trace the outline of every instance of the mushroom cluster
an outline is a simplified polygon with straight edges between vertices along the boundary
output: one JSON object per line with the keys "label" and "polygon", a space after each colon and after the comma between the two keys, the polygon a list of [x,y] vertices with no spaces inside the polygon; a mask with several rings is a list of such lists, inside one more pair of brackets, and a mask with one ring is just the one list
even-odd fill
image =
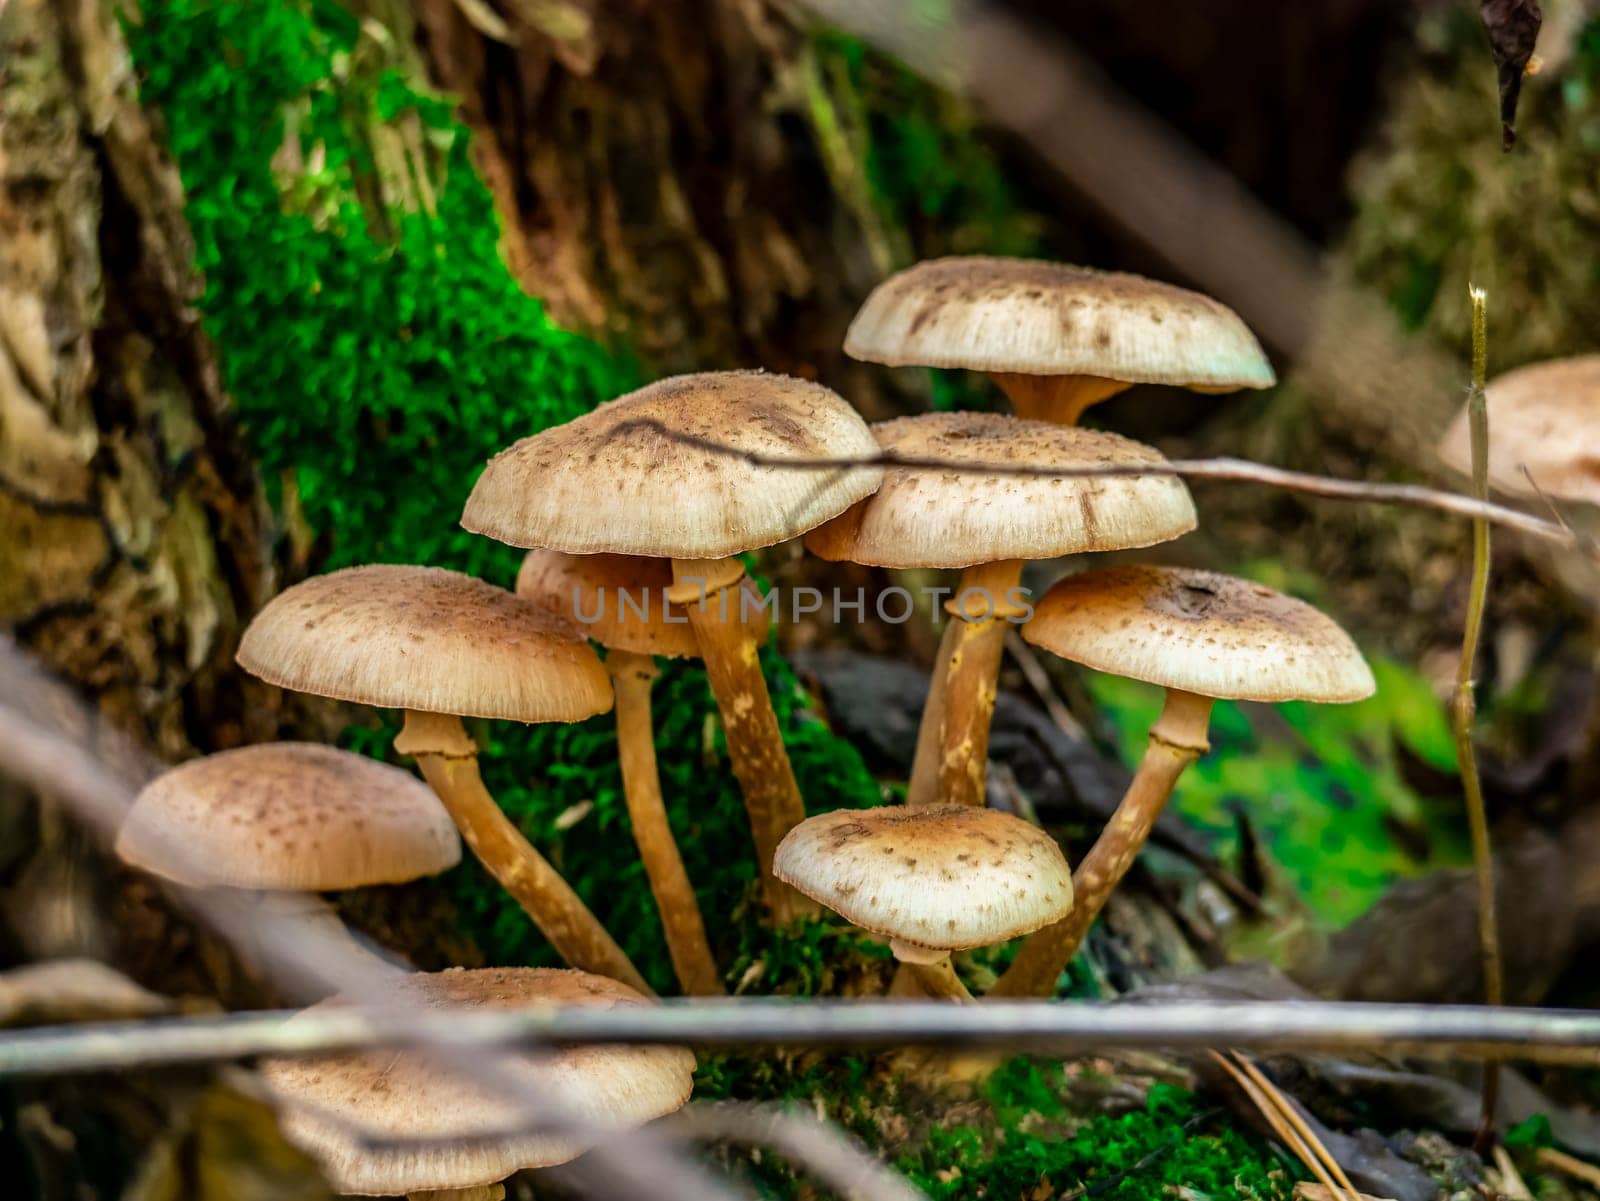
{"label": "mushroom cluster", "polygon": [[[1070,574],[1034,603],[1020,584],[1024,562],[1154,546],[1195,528],[1189,491],[1153,447],[1075,424],[1085,408],[1139,381],[1213,392],[1272,384],[1272,369],[1239,317],[1212,299],[1146,279],[1033,261],[981,258],[925,262],[882,283],[850,326],[846,351],[885,364],[961,367],[990,373],[1016,414],[932,413],[869,425],[841,396],[818,384],[765,372],[723,371],[667,378],[509,446],[486,465],[460,518],[465,528],[527,551],[514,592],[438,567],[370,564],[305,579],[257,612],[238,648],[240,666],[281,688],[404,712],[393,750],[414,760],[422,777],[328,748],[289,743],[232,750],[176,768],[151,784],[130,812],[117,846],[124,859],[186,887],[244,890],[323,923],[336,922],[315,893],[414,879],[452,866],[463,842],[574,971],[510,968],[396,977],[396,994],[423,1006],[648,1004],[649,986],[610,933],[485,789],[467,719],[574,723],[614,709],[627,813],[682,993],[721,995],[725,980],[670,826],[655,758],[650,692],[659,657],[703,660],[745,806],[763,900],[775,924],[830,909],[887,943],[904,968],[894,991],[971,1001],[950,954],[1029,936],[992,994],[1045,997],[1142,845],[1181,772],[1203,752],[1213,699],[1352,701],[1372,692],[1372,675],[1348,636],[1309,606],[1247,581],[1175,567],[1117,566]],[[740,556],[798,538],[816,557],[882,567],[960,570],[903,805],[806,815],[758,658],[772,615]],[[266,1064],[265,1075],[292,1115],[287,1128],[344,1191],[494,1193],[504,1175],[581,1153],[571,1137],[483,1136],[504,1115],[502,1103],[405,1054]],[[1164,686],[1168,700],[1128,794],[1074,874],[1054,839],[1024,819],[986,807],[987,742],[1006,630],[1014,625],[1029,643],[1087,666]],[[506,1066],[596,1121],[642,1123],[685,1102],[694,1061],[686,1051],[600,1048]],[[352,1126],[396,1149],[363,1153]]]}

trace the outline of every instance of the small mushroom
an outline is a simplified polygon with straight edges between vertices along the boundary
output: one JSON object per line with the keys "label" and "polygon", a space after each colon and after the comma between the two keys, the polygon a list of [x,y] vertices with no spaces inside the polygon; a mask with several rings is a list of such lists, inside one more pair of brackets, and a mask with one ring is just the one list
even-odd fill
{"label": "small mushroom", "polygon": [[[525,557],[516,582],[517,595],[571,623],[607,651],[605,662],[615,693],[619,756],[629,820],[663,925],[669,954],[682,989],[686,995],[719,995],[726,991],[709,944],[701,912],[667,819],[656,761],[651,711],[651,684],[657,673],[655,657],[698,657],[699,649],[685,612],[665,599],[673,580],[667,560],[610,554],[570,555],[557,551],[533,550]],[[744,580],[743,589],[750,599],[739,601],[751,637],[761,646],[769,633],[754,581]]]}
{"label": "small mushroom", "polygon": [[1044,595],[1022,633],[1026,640],[1064,658],[1104,671],[1165,687],[1166,707],[1150,731],[1147,753],[1120,804],[1075,873],[1076,902],[1071,914],[1028,939],[990,996],[1048,996],[1101,909],[1140,851],[1182,772],[1208,750],[1207,732],[1213,699],[1350,703],[1373,694],[1374,676],[1350,637],[1332,620],[1305,603],[1249,581],[1205,571],[1157,566],[1122,566],[1089,571],[1058,582]]}
{"label": "small mushroom", "polygon": [[835,810],[809,819],[783,839],[774,868],[788,883],[865,930],[888,938],[895,957],[910,968],[930,995],[957,1001],[973,1000],[951,966],[950,952],[1000,943],[1061,919],[1073,906],[1073,876],[1056,841],[1037,827],[1001,811],[960,805]]}
{"label": "small mushroom", "polygon": [[483,581],[439,568],[373,564],[314,577],[289,588],[263,607],[244,633],[237,657],[241,667],[272,684],[302,692],[405,711],[405,723],[393,746],[413,757],[479,861],[520,904],[566,962],[616,978],[644,992],[649,986],[585,904],[497,806],[481,780],[475,743],[462,724],[462,715],[532,722],[581,720],[611,708],[612,692],[604,669],[592,648],[546,613]]}
{"label": "small mushroom", "polygon": [[[906,802],[983,805],[989,729],[1006,624],[1026,614],[1020,582],[1024,560],[1146,546],[1180,536],[1196,526],[1195,510],[1185,485],[1172,475],[1082,477],[958,472],[915,466],[889,468],[878,492],[807,535],[806,547],[823,558],[887,567],[963,568],[956,596],[944,606],[952,617],[933,685],[941,700],[926,705]],[[1153,449],[1114,434],[976,412],[942,412],[897,419],[871,427],[884,454],[1013,468],[1063,468],[1162,465],[1166,459]]]}
{"label": "small mushroom", "polygon": [[280,914],[313,922],[348,941],[349,933],[317,893],[404,882],[445,871],[460,861],[460,843],[449,816],[433,793],[411,774],[357,755],[316,744],[281,743],[250,746],[191,760],[160,775],[140,792],[120,828],[114,850],[124,862],[188,888],[248,890]]}
{"label": "small mushroom", "polygon": [[[539,1055],[503,1056],[496,1061],[512,1080],[559,1107],[558,1113],[591,1128],[582,1138],[570,1133],[507,1134],[529,1126],[526,1108],[514,1096],[474,1083],[467,1072],[442,1067],[439,1058],[416,1052],[368,1052],[263,1061],[260,1075],[281,1106],[284,1134],[320,1164],[331,1185],[342,1194],[428,1196],[430,1201],[499,1201],[505,1194],[500,1182],[517,1171],[569,1162],[590,1148],[593,1136],[634,1127],[680,1108],[690,1097],[695,1062],[691,1051],[673,1046],[593,1046],[550,1048]],[[614,980],[578,971],[531,968],[456,969],[401,977],[394,988],[397,1004],[426,1008],[625,1007],[649,1004],[645,997]],[[312,1016],[353,1000],[336,996],[304,1012]]]}
{"label": "small mushroom", "polygon": [[777,843],[806,816],[748,627],[739,610],[744,569],[733,556],[795,538],[877,489],[880,469],[784,468],[757,461],[764,458],[837,460],[875,456],[877,448],[864,422],[842,398],[820,385],[779,375],[736,371],[670,377],[614,400],[573,421],[518,442],[491,460],[468,499],[462,526],[518,547],[554,549],[573,554],[605,552],[671,559],[673,582],[668,598],[687,611],[722,718],[731,762],[749,814],[767,902],[780,923],[805,912],[807,905],[772,877],[771,862]]}
{"label": "small mushroom", "polygon": [[[1492,437],[1489,448],[1489,479],[1496,489],[1516,497],[1548,497],[1600,507],[1600,364],[1600,355],[1585,355],[1525,365],[1495,378],[1485,392]],[[1470,430],[1464,409],[1448,430],[1438,450],[1443,461],[1454,470],[1471,475]]]}
{"label": "small mushroom", "polygon": [[1137,383],[1173,385],[1200,392],[1221,393],[1272,386],[1276,376],[1255,338],[1234,311],[1204,295],[1134,275],[1020,258],[954,257],[922,262],[883,281],[867,299],[849,327],[844,350],[854,358],[891,365],[961,368],[989,373],[1011,400],[1018,416],[1074,426],[1085,409]]}

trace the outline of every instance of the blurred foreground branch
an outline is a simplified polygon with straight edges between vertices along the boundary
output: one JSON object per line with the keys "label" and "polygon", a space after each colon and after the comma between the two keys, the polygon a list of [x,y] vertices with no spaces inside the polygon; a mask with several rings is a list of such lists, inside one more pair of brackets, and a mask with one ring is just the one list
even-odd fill
{"label": "blurred foreground branch", "polygon": [[336,1008],[309,1014],[279,1011],[34,1029],[0,1036],[0,1077],[100,1071],[414,1045],[440,1050],[550,1044],[676,1044],[706,1047],[874,1047],[929,1046],[1053,1054],[1104,1053],[1107,1049],[1228,1047],[1258,1052],[1381,1053],[1431,1059],[1514,1059],[1545,1064],[1600,1067],[1600,1013],[1551,1009],[1281,1001],[1206,1001],[1112,1003],[988,1002],[971,1006],[905,1001],[669,1000],[648,1008],[607,1010],[541,1007],[507,1010],[429,1013],[373,1007]]}

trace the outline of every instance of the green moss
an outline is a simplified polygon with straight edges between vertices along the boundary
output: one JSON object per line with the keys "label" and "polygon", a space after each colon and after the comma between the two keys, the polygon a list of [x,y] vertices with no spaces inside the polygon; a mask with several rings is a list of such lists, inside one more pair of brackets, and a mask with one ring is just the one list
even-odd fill
{"label": "green moss", "polygon": [[[508,442],[573,417],[638,382],[629,360],[554,324],[539,302],[523,294],[498,257],[498,227],[490,196],[468,164],[468,136],[448,104],[410,81],[401,53],[329,0],[147,0],[128,37],[145,101],[161,109],[186,190],[187,212],[206,286],[200,306],[247,437],[288,526],[309,536],[311,561],[320,570],[369,561],[432,562],[511,583],[517,552],[460,530],[456,518],[483,462]],[[627,828],[610,717],[571,727],[531,728],[484,722],[478,730],[486,779],[503,806],[569,878],[659,990],[673,987],[658,922]],[[753,945],[744,905],[754,870],[746,823],[702,671],[669,665],[656,689],[658,752],[670,816],[726,964]],[[804,697],[782,656],[768,651],[763,663],[803,793],[819,808],[876,803],[879,791],[855,751],[807,715]],[[449,878],[463,919],[493,963],[547,963],[553,955],[522,914],[473,862]],[[351,730],[349,745],[386,755],[393,727]],[[816,963],[791,965],[796,987],[816,985]]]}
{"label": "green moss", "polygon": [[[1275,1201],[1290,1196],[1297,1170],[1277,1158],[1266,1143],[1220,1110],[1205,1108],[1191,1092],[1155,1084],[1142,1108],[1119,1114],[1080,1115],[1074,1109],[1062,1065],[1020,1058],[1006,1062],[985,1080],[976,1097],[962,1099],[917,1092],[915,1085],[884,1071],[883,1065],[857,1056],[785,1063],[714,1058],[703,1064],[695,1092],[702,1098],[748,1095],[752,1087],[831,1117],[885,1157],[933,1201],[1057,1197],[1078,1191],[1110,1201],[1138,1201],[1180,1194],[1232,1201]],[[760,1158],[734,1161],[764,1197],[787,1199],[810,1195],[783,1160],[764,1153]]]}

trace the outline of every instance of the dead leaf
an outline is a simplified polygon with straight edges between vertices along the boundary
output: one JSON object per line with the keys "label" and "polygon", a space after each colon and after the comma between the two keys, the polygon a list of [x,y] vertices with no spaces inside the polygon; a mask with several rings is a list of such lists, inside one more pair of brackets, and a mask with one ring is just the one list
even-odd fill
{"label": "dead leaf", "polygon": [[1522,79],[1531,58],[1543,18],[1539,0],[1480,0],[1480,15],[1488,36],[1498,73],[1503,149],[1510,150],[1515,141],[1515,119]]}

